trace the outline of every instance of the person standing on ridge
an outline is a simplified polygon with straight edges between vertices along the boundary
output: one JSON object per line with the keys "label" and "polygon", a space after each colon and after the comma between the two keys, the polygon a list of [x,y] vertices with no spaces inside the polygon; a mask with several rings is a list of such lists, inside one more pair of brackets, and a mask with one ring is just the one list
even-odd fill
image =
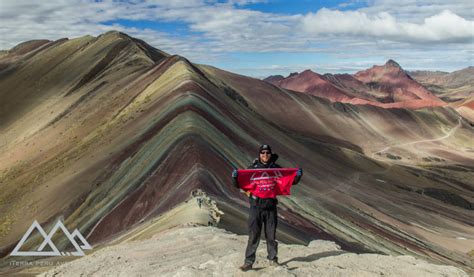
{"label": "person standing on ridge", "polygon": [[[277,256],[278,248],[278,243],[275,238],[277,225],[277,208],[278,200],[276,198],[260,198],[248,192],[245,193],[249,198],[250,208],[248,222],[249,238],[245,253],[245,259],[244,263],[240,268],[243,272],[251,269],[256,258],[256,253],[260,240],[262,226],[263,224],[267,243],[267,250],[268,254],[267,258],[270,262],[271,265],[279,265]],[[247,169],[282,168],[276,162],[278,155],[273,153],[270,146],[266,144],[262,144],[259,149],[259,157],[252,162]],[[233,184],[239,189],[239,185],[237,180],[238,172],[234,168],[232,175]],[[296,176],[292,184],[296,184],[300,181],[302,174],[302,168],[299,168]]]}

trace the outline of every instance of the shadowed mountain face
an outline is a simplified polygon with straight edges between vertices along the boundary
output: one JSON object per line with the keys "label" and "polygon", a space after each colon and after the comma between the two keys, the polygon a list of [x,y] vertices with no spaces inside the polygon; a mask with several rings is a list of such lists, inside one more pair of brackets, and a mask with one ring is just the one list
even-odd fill
{"label": "shadowed mountain face", "polygon": [[371,105],[386,108],[403,108],[416,109],[430,107],[445,106],[444,102],[411,78],[395,61],[389,60],[384,66],[374,66],[370,69],[358,72],[354,75],[344,74],[329,74],[321,75],[309,70],[304,71],[298,74],[291,73],[287,78],[274,76],[264,79],[266,81],[283,88],[307,93],[329,99],[332,102],[340,102],[361,105]]}
{"label": "shadowed mountain face", "polygon": [[[400,87],[376,73],[384,69],[377,67],[354,76],[342,75],[334,79],[311,72],[299,74],[338,97],[351,97],[350,88],[368,87],[372,89],[366,96],[371,102],[388,96],[378,87],[389,86],[394,91],[389,95],[404,102],[422,101],[436,103],[425,109],[388,109],[371,105],[355,105],[330,101],[314,95],[278,88],[266,82],[228,72],[209,66],[194,64],[182,57],[166,54],[122,33],[108,32],[96,38],[88,36],[70,40],[28,42],[1,54],[0,91],[0,244],[2,256],[6,256],[35,218],[45,227],[62,217],[69,228],[78,228],[90,242],[97,245],[143,222],[150,221],[186,200],[195,189],[204,190],[224,213],[219,226],[239,234],[246,234],[247,200],[230,182],[232,167],[245,168],[256,155],[259,144],[268,143],[280,156],[279,164],[286,167],[301,166],[305,173],[300,184],[292,189],[292,196],[280,198],[278,240],[303,243],[320,238],[334,240],[348,251],[409,254],[444,263],[470,268],[474,240],[472,220],[474,196],[473,170],[474,158],[473,127],[454,110],[420,88],[409,85]],[[328,85],[343,80],[337,89]],[[400,74],[394,69],[385,69],[395,75]]]}

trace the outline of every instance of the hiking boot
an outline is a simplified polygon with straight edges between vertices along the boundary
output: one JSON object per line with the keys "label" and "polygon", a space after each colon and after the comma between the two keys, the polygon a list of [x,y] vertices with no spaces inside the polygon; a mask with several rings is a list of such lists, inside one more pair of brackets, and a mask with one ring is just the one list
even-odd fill
{"label": "hiking boot", "polygon": [[270,260],[269,261],[270,266],[278,266],[281,264],[278,262],[278,258],[274,258],[276,259]]}
{"label": "hiking boot", "polygon": [[241,266],[240,269],[240,270],[244,271],[244,272],[249,270],[252,269],[252,265],[250,264],[245,264]]}

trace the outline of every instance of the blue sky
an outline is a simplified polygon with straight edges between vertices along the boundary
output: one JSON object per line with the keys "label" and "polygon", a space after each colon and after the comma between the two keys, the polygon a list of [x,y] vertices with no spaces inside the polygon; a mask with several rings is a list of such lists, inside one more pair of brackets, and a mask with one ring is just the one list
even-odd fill
{"label": "blue sky", "polygon": [[308,69],[321,73],[352,73],[393,58],[407,70],[437,70],[452,71],[473,65],[474,43],[474,0],[439,1],[415,0],[322,0],[318,1],[252,0],[179,0],[121,1],[17,1],[3,0],[0,4],[0,17],[3,25],[0,29],[0,49],[8,49],[21,42],[33,39],[58,39],[64,37],[73,38],[89,34],[95,36],[113,29],[144,40],[153,46],[169,53],[182,55],[194,62],[213,65],[223,69],[259,78],[276,74],[287,75],[292,72]]}
{"label": "blue sky", "polygon": [[245,7],[246,8],[263,12],[270,13],[295,14],[305,14],[309,12],[316,12],[322,8],[326,8],[344,10],[353,10],[364,7],[368,6],[368,1],[355,1],[333,0],[323,0],[317,1],[305,0],[299,1],[277,0],[269,1],[253,3],[246,4]]}

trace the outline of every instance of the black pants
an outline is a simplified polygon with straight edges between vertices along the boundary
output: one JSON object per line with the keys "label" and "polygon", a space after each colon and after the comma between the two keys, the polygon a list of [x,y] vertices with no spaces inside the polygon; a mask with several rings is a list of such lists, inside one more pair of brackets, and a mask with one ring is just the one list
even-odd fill
{"label": "black pants", "polygon": [[247,246],[245,254],[245,264],[254,264],[256,257],[256,253],[260,240],[262,225],[263,223],[264,227],[265,236],[267,243],[267,250],[268,254],[267,259],[272,260],[277,258],[278,244],[275,239],[277,223],[277,211],[276,204],[273,208],[267,209],[263,209],[252,205],[250,208],[248,221],[249,237]]}

